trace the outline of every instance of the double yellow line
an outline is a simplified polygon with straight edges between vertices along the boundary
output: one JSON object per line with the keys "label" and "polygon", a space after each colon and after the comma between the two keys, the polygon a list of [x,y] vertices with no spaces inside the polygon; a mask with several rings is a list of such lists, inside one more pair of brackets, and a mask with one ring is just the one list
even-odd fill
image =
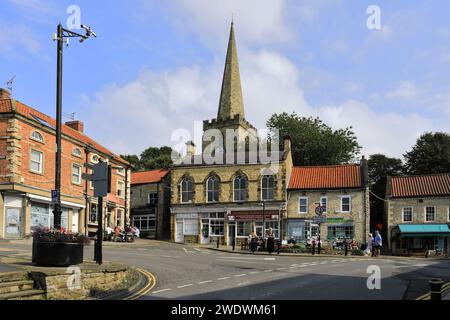
{"label": "double yellow line", "polygon": [[[427,293],[417,298],[416,300],[430,300],[431,296],[431,292]],[[450,282],[445,284],[442,287],[441,294],[450,289]]]}
{"label": "double yellow line", "polygon": [[147,281],[147,282],[146,286],[137,292],[125,298],[124,300],[135,300],[141,297],[149,292],[155,287],[156,283],[156,278],[153,274],[146,270],[137,267],[137,271],[144,275],[146,277]]}

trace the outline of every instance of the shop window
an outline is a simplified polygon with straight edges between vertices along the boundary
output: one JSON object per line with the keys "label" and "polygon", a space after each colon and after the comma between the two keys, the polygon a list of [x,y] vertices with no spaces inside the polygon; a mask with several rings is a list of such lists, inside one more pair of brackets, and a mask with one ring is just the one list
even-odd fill
{"label": "shop window", "polygon": [[141,231],[154,231],[155,229],[155,216],[152,216],[149,215],[145,216],[134,216],[133,219],[133,225],[139,229]]}
{"label": "shop window", "polygon": [[328,226],[328,231],[327,236],[328,240],[341,239],[353,239],[354,237],[354,226]]}
{"label": "shop window", "polygon": [[250,221],[240,221],[238,222],[237,223],[237,236],[242,237],[247,237],[253,232],[252,227],[252,222]]}
{"label": "shop window", "polygon": [[224,236],[224,220],[222,219],[211,219],[210,222],[210,235],[213,236]]}
{"label": "shop window", "polygon": [[277,221],[265,221],[265,227],[266,237],[271,227],[275,238],[279,238],[279,222]]}
{"label": "shop window", "polygon": [[183,231],[184,235],[195,235],[195,236],[199,234],[198,225],[198,220],[196,219],[184,219],[184,224]]}

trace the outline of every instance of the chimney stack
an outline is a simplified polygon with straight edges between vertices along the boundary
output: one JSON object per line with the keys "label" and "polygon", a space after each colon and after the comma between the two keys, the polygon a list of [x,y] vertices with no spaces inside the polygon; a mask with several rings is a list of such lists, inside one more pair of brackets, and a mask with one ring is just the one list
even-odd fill
{"label": "chimney stack", "polygon": [[363,183],[365,187],[369,186],[369,175],[368,160],[364,157],[366,156],[362,156],[361,162],[360,162],[362,173]]}
{"label": "chimney stack", "polygon": [[2,88],[0,88],[0,100],[9,99],[11,99],[11,94],[9,90]]}
{"label": "chimney stack", "polygon": [[193,157],[195,154],[195,145],[193,141],[189,141],[186,143],[187,149],[187,156]]}
{"label": "chimney stack", "polygon": [[78,120],[74,121],[70,121],[65,123],[67,126],[81,133],[84,133],[84,126],[83,122],[82,122]]}
{"label": "chimney stack", "polygon": [[283,139],[284,141],[284,151],[286,151],[291,150],[292,144],[292,140],[290,136],[289,135],[285,135]]}

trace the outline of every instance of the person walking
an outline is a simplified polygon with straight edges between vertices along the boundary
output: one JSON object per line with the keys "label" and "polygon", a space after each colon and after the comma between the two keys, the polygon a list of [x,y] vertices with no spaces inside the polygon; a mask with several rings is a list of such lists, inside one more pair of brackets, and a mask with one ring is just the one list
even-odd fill
{"label": "person walking", "polygon": [[257,245],[257,238],[255,233],[253,231],[250,236],[250,244],[249,244],[251,252],[254,253],[256,251]]}
{"label": "person walking", "polygon": [[275,240],[272,227],[270,228],[267,235],[267,246],[269,254],[272,254],[274,251]]}
{"label": "person walking", "polygon": [[373,240],[374,242],[373,236],[370,232],[368,235],[367,242],[367,246],[365,250],[364,251],[364,255],[370,257],[373,249]]}
{"label": "person walking", "polygon": [[382,243],[382,237],[379,231],[377,230],[375,231],[374,246],[373,250],[374,248],[375,257],[379,257],[381,253]]}

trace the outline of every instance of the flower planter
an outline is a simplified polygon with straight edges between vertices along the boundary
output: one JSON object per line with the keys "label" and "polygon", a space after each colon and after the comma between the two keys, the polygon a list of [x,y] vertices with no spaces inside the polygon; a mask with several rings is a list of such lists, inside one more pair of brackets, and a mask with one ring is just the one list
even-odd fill
{"label": "flower planter", "polygon": [[35,265],[39,266],[54,267],[65,267],[73,265],[81,264],[83,261],[83,253],[84,245],[76,243],[52,242],[41,242],[34,240],[33,242],[32,257],[32,261]]}

